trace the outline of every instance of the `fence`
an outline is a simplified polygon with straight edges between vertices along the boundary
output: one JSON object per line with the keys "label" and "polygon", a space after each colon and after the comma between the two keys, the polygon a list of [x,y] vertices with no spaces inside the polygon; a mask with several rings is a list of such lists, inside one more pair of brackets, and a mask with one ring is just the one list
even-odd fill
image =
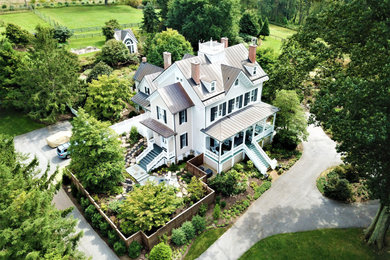
{"label": "fence", "polygon": [[201,180],[207,183],[207,173],[197,167],[201,165],[202,165],[204,161],[204,155],[203,153],[199,155],[186,162],[186,170],[187,170],[191,173],[197,177]]}
{"label": "fence", "polygon": [[38,16],[43,20],[50,24],[50,25],[54,27],[59,26],[61,25],[53,19],[51,17],[44,14],[35,9],[32,9],[34,13]]}
{"label": "fence", "polygon": [[104,35],[100,32],[98,33],[92,33],[86,34],[72,35],[71,38],[74,39],[90,38],[103,36]]}
{"label": "fence", "polygon": [[[83,32],[98,31],[102,29],[101,25],[96,27],[89,27],[79,28],[71,29],[72,33]],[[141,27],[141,23],[128,23],[126,24],[121,24],[119,25],[123,28],[137,27]]]}
{"label": "fence", "polygon": [[135,240],[143,244],[146,248],[150,250],[153,246],[159,243],[159,238],[164,234],[171,235],[172,229],[180,227],[185,221],[190,220],[193,216],[197,214],[201,205],[204,204],[208,205],[212,204],[215,199],[215,191],[208,187],[206,183],[202,181],[202,185],[205,187],[207,195],[187,209],[172,219],[168,222],[162,227],[149,236],[143,232],[139,231],[129,237],[126,238],[123,234],[107,215],[102,211],[100,207],[92,197],[89,193],[72,173],[66,168],[67,173],[71,179],[73,183],[82,194],[87,197],[91,204],[95,206],[95,207],[101,215],[109,224],[112,228],[118,235],[122,241],[124,241],[127,247]]}

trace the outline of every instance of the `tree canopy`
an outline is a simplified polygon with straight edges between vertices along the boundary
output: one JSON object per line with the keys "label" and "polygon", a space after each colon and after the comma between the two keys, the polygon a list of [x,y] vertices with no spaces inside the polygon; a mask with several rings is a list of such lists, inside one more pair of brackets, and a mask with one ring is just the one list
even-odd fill
{"label": "tree canopy", "polygon": [[72,136],[70,141],[71,145],[69,149],[72,158],[70,167],[82,184],[89,192],[96,193],[101,193],[105,192],[112,193],[116,193],[122,187],[118,184],[124,179],[123,172],[125,171],[124,164],[123,150],[120,146],[120,142],[117,138],[117,134],[109,127],[109,123],[104,123],[99,121],[86,113],[83,109],[79,109],[77,117],[72,120]]}
{"label": "tree canopy", "polygon": [[184,55],[188,53],[192,55],[193,51],[191,45],[182,35],[177,32],[179,31],[173,30],[168,28],[167,30],[157,34],[152,38],[147,41],[145,48],[147,53],[147,57],[148,61],[158,66],[163,67],[164,63],[163,56],[163,52],[171,52],[172,63],[178,60],[181,60]]}
{"label": "tree canopy", "polygon": [[48,170],[40,177],[38,177],[39,171],[37,170],[38,162],[36,158],[27,164],[22,163],[14,149],[13,139],[0,135],[0,176],[2,188],[0,192],[0,259],[82,259],[86,258],[75,248],[83,232],[75,233],[76,220],[71,217],[65,217],[73,209],[57,210],[52,203],[53,197],[61,185],[53,183],[57,172],[48,177]]}
{"label": "tree canopy", "polygon": [[97,80],[93,80],[88,86],[88,95],[85,106],[85,111],[91,115],[99,120],[110,121],[115,121],[119,120],[121,116],[121,112],[126,108],[127,104],[130,100],[131,96],[131,91],[130,86],[127,80],[121,79],[114,75],[106,76],[108,75],[101,75]]}
{"label": "tree canopy", "polygon": [[110,19],[109,21],[105,22],[105,26],[102,27],[102,32],[106,39],[106,41],[107,41],[114,38],[115,29],[121,29],[121,27],[119,23],[116,19]]}
{"label": "tree canopy", "polygon": [[135,54],[130,54],[129,50],[123,42],[115,40],[116,39],[111,39],[106,42],[102,48],[101,52],[97,59],[104,62],[109,65],[113,67],[114,66],[122,65],[128,63],[137,64],[138,60]]}
{"label": "tree canopy", "polygon": [[66,112],[66,104],[72,104],[77,97],[78,91],[78,78],[79,62],[77,56],[63,48],[57,46],[58,42],[53,37],[53,30],[50,28],[37,27],[37,31],[33,43],[33,48],[27,52],[27,56],[20,65],[17,72],[17,81],[21,89],[16,89],[12,96],[13,105],[18,108],[27,111],[32,118],[50,123],[55,122],[59,114]]}
{"label": "tree canopy", "polygon": [[178,30],[192,45],[196,49],[199,41],[207,41],[211,38],[216,39],[220,39],[223,37],[228,37],[233,44],[238,36],[239,26],[239,13],[240,9],[238,0],[173,0],[169,9],[166,22],[168,27]]}
{"label": "tree canopy", "polygon": [[166,185],[162,183],[158,185],[151,182],[146,183],[148,184],[135,188],[127,197],[121,208],[120,218],[124,220],[121,223],[121,227],[124,232],[129,234],[139,230],[146,231],[150,231],[152,228],[161,226],[170,220],[170,216],[181,202],[181,198],[177,198],[173,187]]}
{"label": "tree canopy", "polygon": [[143,15],[142,28],[145,32],[149,33],[153,33],[157,31],[159,27],[159,19],[155,11],[154,6],[152,2],[148,2],[146,6],[143,10]]}
{"label": "tree canopy", "polygon": [[312,54],[302,58],[301,63],[307,62],[312,65],[298,67],[303,75],[307,75],[313,70],[312,66],[313,60],[315,65],[313,81],[319,89],[311,109],[315,121],[331,131],[333,139],[337,141],[337,150],[343,154],[345,162],[356,167],[363,176],[367,179],[370,189],[380,201],[381,206],[370,227],[365,231],[369,244],[375,244],[381,249],[384,244],[384,237],[389,227],[390,221],[390,117],[389,101],[390,97],[390,49],[389,45],[390,31],[388,16],[390,9],[388,1],[343,0],[329,2],[325,9],[307,18],[306,25],[293,37],[296,42],[296,52]]}
{"label": "tree canopy", "polygon": [[94,66],[88,75],[86,82],[90,83],[93,80],[97,80],[99,76],[104,75],[110,76],[113,71],[113,69],[108,65],[102,61],[100,61]]}
{"label": "tree canopy", "polygon": [[254,11],[250,10],[247,10],[242,16],[239,23],[240,29],[240,33],[241,33],[257,37],[259,35],[260,31],[259,19]]}

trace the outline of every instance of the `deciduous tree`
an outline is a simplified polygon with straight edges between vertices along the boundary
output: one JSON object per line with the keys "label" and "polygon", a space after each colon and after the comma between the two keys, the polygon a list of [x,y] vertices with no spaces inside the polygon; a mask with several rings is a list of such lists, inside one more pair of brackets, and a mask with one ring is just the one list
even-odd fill
{"label": "deciduous tree", "polygon": [[71,145],[69,149],[72,158],[70,167],[87,190],[93,193],[117,193],[122,187],[118,184],[123,180],[124,164],[123,150],[120,146],[120,143],[115,132],[109,127],[109,123],[102,123],[86,113],[83,109],[79,109],[77,117],[73,119],[72,124],[73,128],[72,130]]}
{"label": "deciduous tree", "polygon": [[115,29],[121,29],[121,27],[119,23],[116,19],[110,19],[110,20],[106,22],[104,27],[102,27],[102,32],[106,39],[106,41],[107,41],[114,38]]}
{"label": "deciduous tree", "polygon": [[115,40],[116,39],[110,39],[112,40],[108,40],[102,48],[102,50],[100,54],[97,58],[98,60],[102,61],[111,66],[117,66],[122,64],[122,65],[127,63],[136,64],[138,63],[138,60],[135,54],[130,54],[129,50],[123,42]]}
{"label": "deciduous tree", "polygon": [[257,37],[260,32],[260,28],[261,29],[259,25],[258,20],[259,19],[254,11],[247,10],[242,16],[239,23],[240,29],[240,33],[241,33]]}
{"label": "deciduous tree", "polygon": [[87,79],[85,80],[89,83],[93,80],[97,80],[99,76],[104,75],[110,76],[113,71],[113,69],[108,65],[102,61],[100,61],[94,66],[88,75]]}

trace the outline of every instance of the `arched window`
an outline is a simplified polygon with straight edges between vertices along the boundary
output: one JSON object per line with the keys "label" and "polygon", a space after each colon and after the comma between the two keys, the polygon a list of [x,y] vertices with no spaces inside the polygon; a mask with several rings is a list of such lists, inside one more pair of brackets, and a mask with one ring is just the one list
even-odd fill
{"label": "arched window", "polygon": [[130,52],[130,53],[134,53],[135,52],[134,43],[130,38],[129,38],[125,40],[125,44],[128,48]]}

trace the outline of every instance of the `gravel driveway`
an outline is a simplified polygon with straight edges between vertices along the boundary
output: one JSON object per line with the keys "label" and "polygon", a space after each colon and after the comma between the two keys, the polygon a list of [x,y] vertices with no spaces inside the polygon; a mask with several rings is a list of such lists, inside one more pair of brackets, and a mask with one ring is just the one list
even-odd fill
{"label": "gravel driveway", "polygon": [[222,260],[229,259],[237,259],[259,240],[275,234],[311,230],[322,228],[333,228],[364,227],[369,225],[377,210],[379,204],[375,201],[366,203],[349,205],[330,200],[322,196],[316,187],[316,179],[320,173],[329,167],[337,165],[341,163],[340,157],[335,150],[335,143],[325,134],[321,128],[310,126],[308,130],[310,135],[308,141],[304,143],[304,151],[302,157],[290,170],[275,181],[270,189],[251,205],[247,212],[241,216],[233,226],[226,232],[205,252],[198,259]]}

